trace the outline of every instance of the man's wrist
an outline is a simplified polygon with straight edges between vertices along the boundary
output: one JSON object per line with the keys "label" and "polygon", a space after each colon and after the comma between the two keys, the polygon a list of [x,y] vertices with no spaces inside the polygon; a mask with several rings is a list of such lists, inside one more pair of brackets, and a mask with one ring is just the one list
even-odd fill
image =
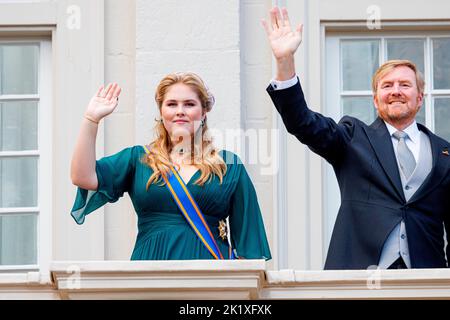
{"label": "man's wrist", "polygon": [[295,61],[293,55],[288,55],[290,56],[281,57],[276,59],[277,67],[277,71],[275,76],[275,80],[280,81],[284,81],[288,80],[292,78],[296,75],[295,68]]}

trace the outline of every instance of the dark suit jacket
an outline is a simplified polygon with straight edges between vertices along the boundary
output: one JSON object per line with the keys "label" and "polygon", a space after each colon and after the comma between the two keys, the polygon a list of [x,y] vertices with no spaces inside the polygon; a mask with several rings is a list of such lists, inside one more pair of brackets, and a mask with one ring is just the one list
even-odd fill
{"label": "dark suit jacket", "polygon": [[[300,84],[290,88],[275,91],[270,85],[267,90],[283,120],[288,132],[294,135],[313,151],[326,159],[333,167],[340,188],[341,204],[333,232],[324,269],[364,269],[378,263],[385,240],[397,224],[403,219],[405,223],[412,268],[436,268],[447,267],[444,239],[444,224],[447,231],[447,241],[450,224],[450,168],[449,143],[431,132],[425,127],[419,124],[419,129],[427,134],[431,142],[433,169],[422,185],[409,201],[405,200],[400,177],[390,135],[383,121],[379,118],[369,126],[355,118],[347,116],[343,117],[338,124],[333,120],[308,109]],[[447,257],[450,252],[447,245]]]}

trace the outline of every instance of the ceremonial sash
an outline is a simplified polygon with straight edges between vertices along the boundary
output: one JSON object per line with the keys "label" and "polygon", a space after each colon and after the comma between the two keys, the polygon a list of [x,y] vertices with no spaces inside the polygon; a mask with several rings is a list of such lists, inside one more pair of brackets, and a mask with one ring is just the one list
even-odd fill
{"label": "ceremonial sash", "polygon": [[[167,179],[162,175],[167,187],[175,202],[190,226],[207,249],[215,259],[224,259],[222,254],[202,213],[186,186],[183,180],[175,168],[171,166],[171,173],[170,171]],[[229,259],[236,259],[230,244],[229,249]],[[144,146],[146,153],[149,154],[149,147]]]}

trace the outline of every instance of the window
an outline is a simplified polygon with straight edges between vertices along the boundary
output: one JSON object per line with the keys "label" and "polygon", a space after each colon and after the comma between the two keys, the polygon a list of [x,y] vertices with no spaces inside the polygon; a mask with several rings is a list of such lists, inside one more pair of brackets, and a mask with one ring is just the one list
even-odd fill
{"label": "window", "polygon": [[[450,86],[450,34],[437,32],[411,34],[404,32],[380,34],[376,36],[370,35],[331,35],[326,38],[326,107],[324,113],[332,117],[337,121],[344,115],[351,115],[369,124],[375,120],[376,112],[372,98],[371,81],[373,75],[379,66],[389,59],[409,59],[415,63],[424,76],[426,85],[423,105],[416,118],[417,122],[424,124],[432,131],[446,140],[450,140]],[[325,202],[326,219],[325,245],[327,250],[338,209],[340,201],[339,191],[335,176],[330,165],[326,165],[324,183],[326,189]]]}
{"label": "window", "polygon": [[50,250],[48,243],[51,221],[50,217],[51,173],[51,113],[49,92],[51,68],[49,62],[51,49],[49,41],[0,41],[0,269],[33,269],[38,267]]}
{"label": "window", "polygon": [[[450,141],[450,127],[446,124],[450,117],[450,36],[430,35],[426,36],[408,37],[391,36],[364,38],[350,37],[338,38],[328,42],[333,46],[339,45],[330,54],[339,54],[339,64],[331,68],[330,72],[336,72],[340,75],[339,84],[339,92],[332,93],[338,96],[340,103],[339,117],[346,115],[352,115],[369,124],[376,118],[376,111],[372,102],[371,80],[374,73],[379,66],[387,60],[396,59],[408,59],[414,62],[425,77],[426,84],[424,104],[417,117],[417,121],[424,124],[438,135]],[[330,97],[330,101],[337,100]]]}

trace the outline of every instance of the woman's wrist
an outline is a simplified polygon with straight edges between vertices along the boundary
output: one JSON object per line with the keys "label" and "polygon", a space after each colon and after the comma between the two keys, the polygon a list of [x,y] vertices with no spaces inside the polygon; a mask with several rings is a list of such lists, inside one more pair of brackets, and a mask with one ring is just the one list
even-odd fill
{"label": "woman's wrist", "polygon": [[89,121],[98,125],[100,120],[97,120],[93,117],[89,115],[85,114],[84,117],[86,119]]}

